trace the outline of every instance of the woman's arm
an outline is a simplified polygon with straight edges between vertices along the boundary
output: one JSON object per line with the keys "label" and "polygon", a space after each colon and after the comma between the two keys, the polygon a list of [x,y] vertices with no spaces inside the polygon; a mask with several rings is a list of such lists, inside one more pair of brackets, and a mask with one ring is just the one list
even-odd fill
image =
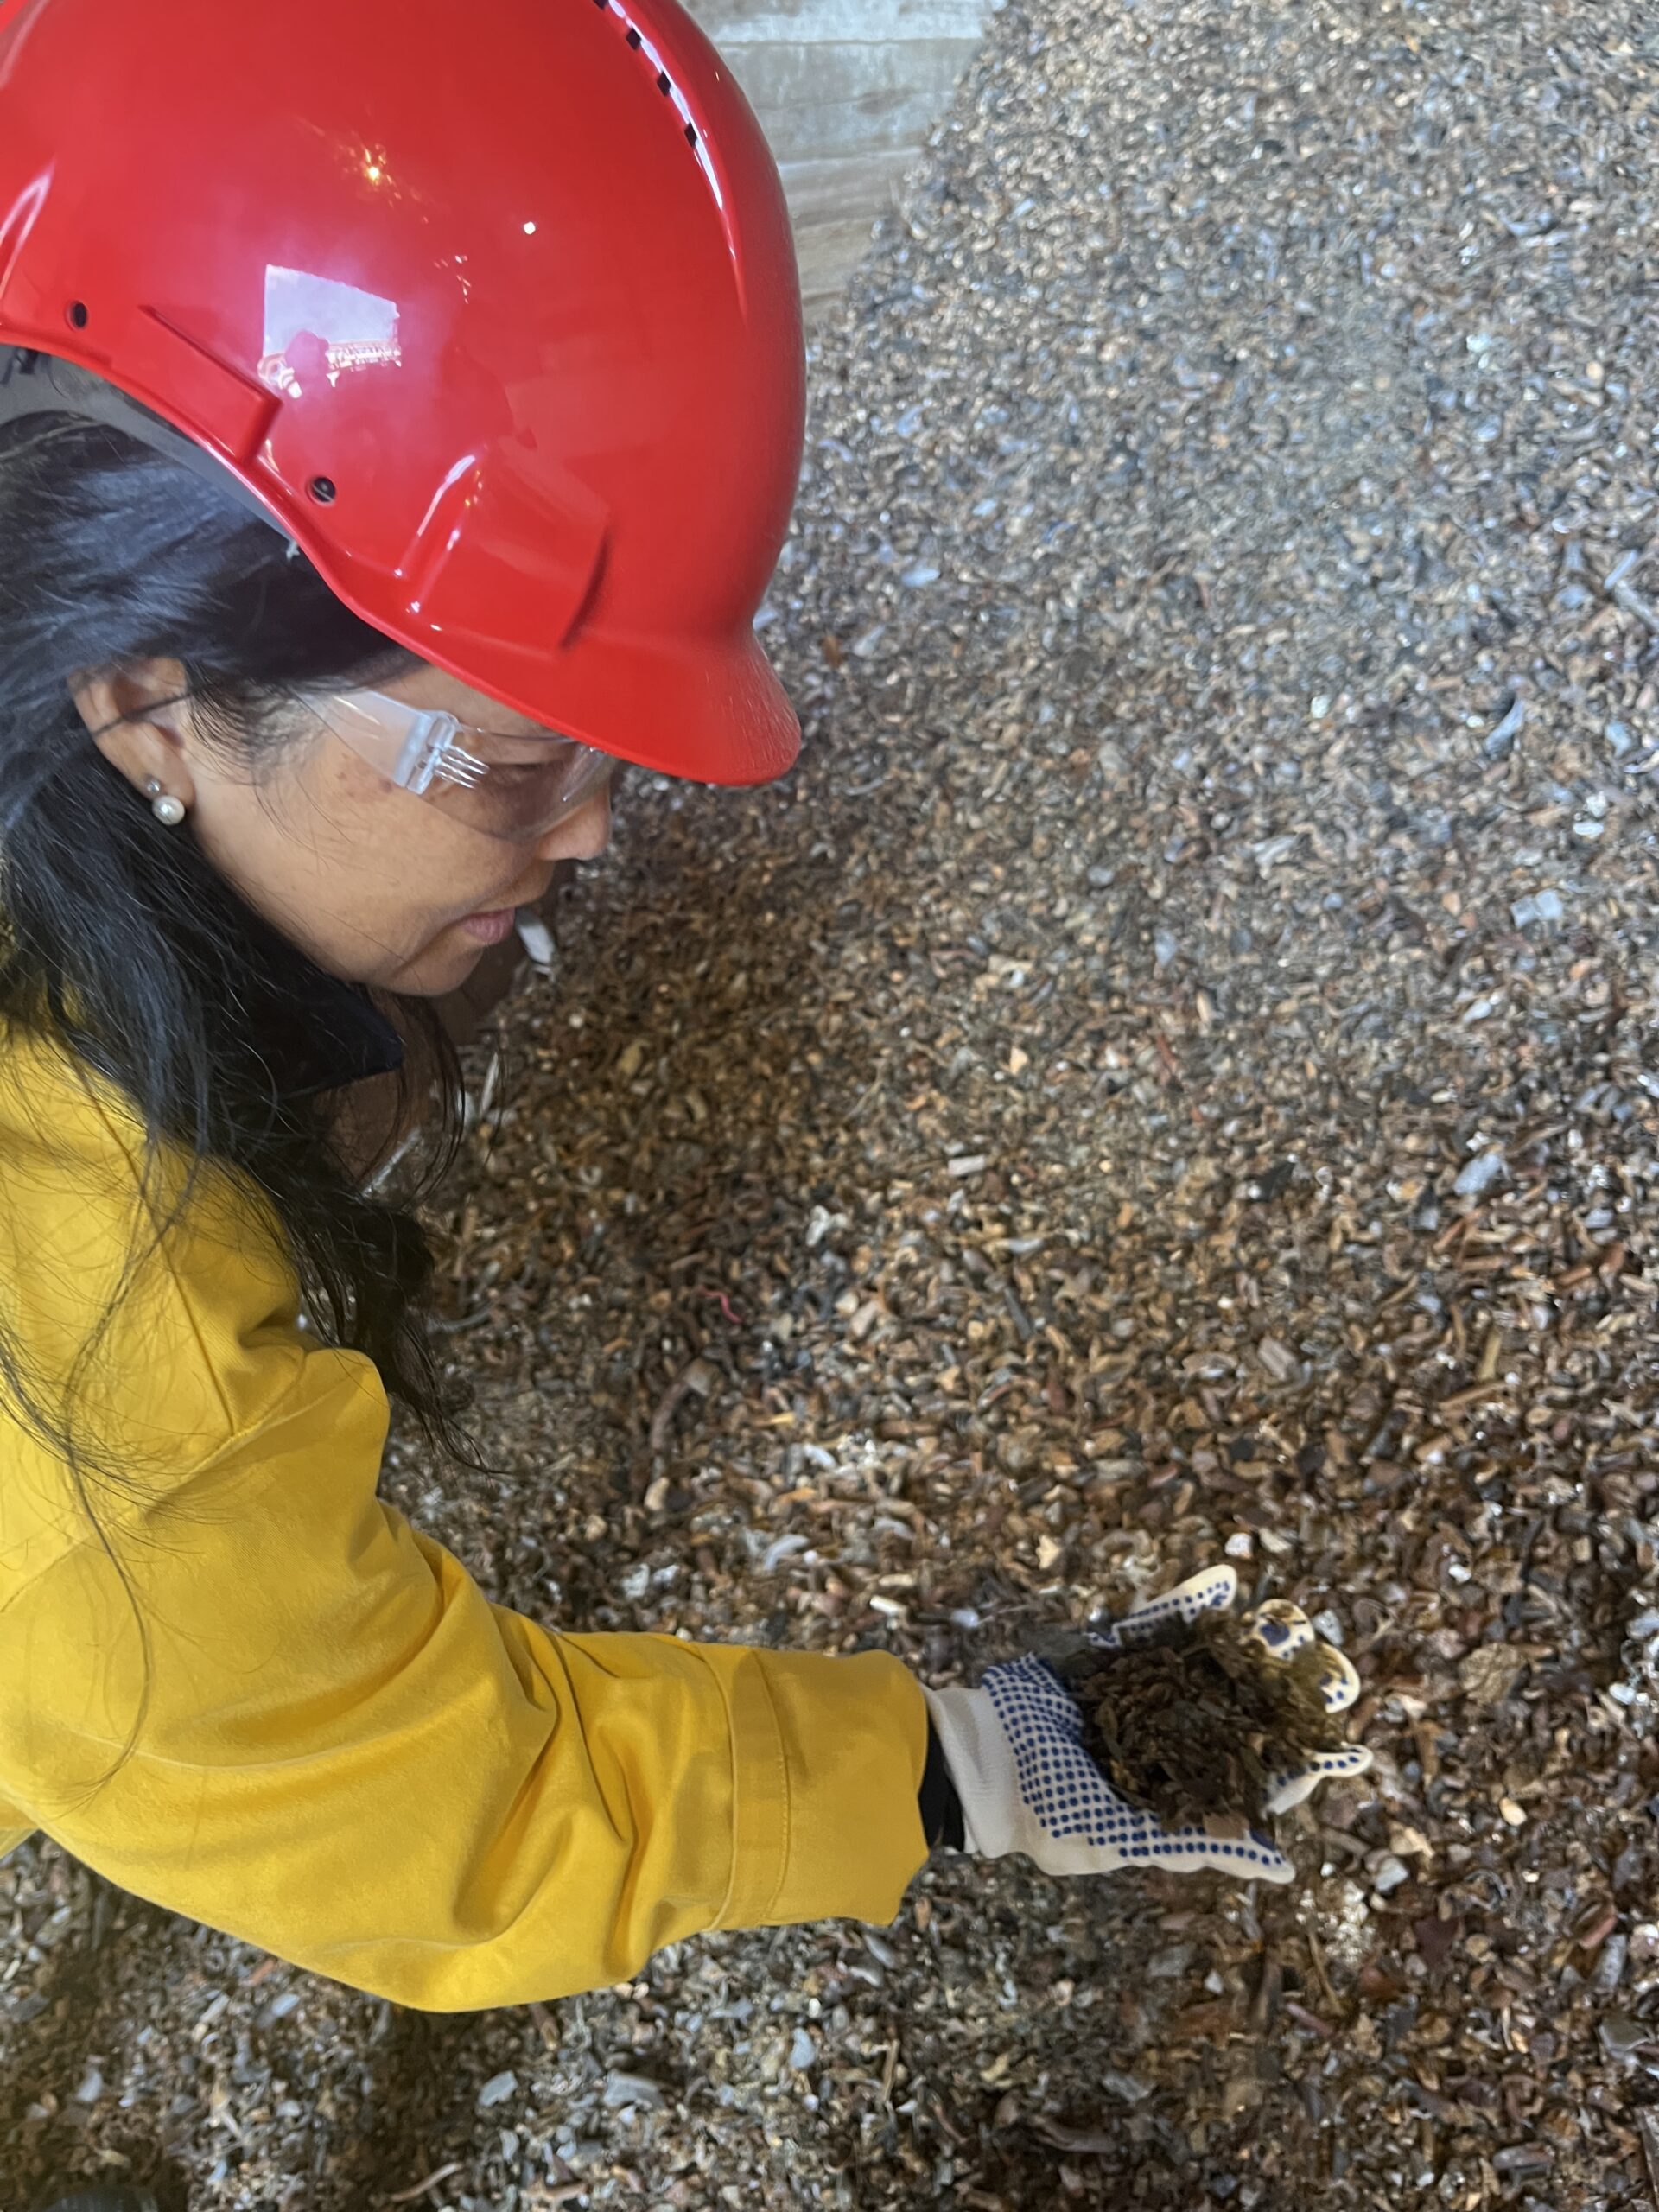
{"label": "woman's arm", "polygon": [[689,1643],[654,1635],[559,1636],[487,1600],[461,1565],[375,1497],[387,1414],[378,1378],[359,1356],[317,1348],[290,1362],[291,1382],[188,1484],[118,1533],[116,1560],[89,1539],[33,1580],[0,1617],[0,1782],[48,1832],[117,1884],[303,1965],[409,2005],[445,2010],[512,2004],[611,1983],[632,1974],[656,1947],[699,1931],[843,1916],[887,1921],[927,1853],[918,1803],[929,1734],[923,1695],[906,1668],[882,1653],[837,1657]]}

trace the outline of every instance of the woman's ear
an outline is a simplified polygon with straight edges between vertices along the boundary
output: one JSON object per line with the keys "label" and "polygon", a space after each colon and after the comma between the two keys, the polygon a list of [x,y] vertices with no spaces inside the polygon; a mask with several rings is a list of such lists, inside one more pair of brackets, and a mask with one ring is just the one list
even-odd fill
{"label": "woman's ear", "polygon": [[176,717],[186,678],[182,664],[175,660],[152,660],[116,668],[73,671],[67,684],[79,715],[102,754],[138,790],[152,776],[188,804],[192,797],[180,738],[170,720],[148,711],[166,706],[168,717]]}

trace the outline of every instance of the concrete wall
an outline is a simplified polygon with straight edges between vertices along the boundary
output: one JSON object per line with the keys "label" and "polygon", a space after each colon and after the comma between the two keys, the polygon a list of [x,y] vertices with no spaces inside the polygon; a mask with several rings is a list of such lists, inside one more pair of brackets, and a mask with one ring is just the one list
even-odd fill
{"label": "concrete wall", "polygon": [[864,250],[872,224],[944,108],[982,35],[989,0],[687,0],[693,14],[721,51],[760,118],[779,162],[795,223],[806,316],[814,321],[833,300]]}

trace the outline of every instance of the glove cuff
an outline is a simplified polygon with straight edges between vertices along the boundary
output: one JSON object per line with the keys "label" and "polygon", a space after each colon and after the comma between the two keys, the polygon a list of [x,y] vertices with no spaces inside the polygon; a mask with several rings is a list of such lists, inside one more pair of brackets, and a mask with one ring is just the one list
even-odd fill
{"label": "glove cuff", "polygon": [[918,1794],[918,1807],[925,1840],[931,1850],[941,1846],[959,1851],[964,1848],[964,1831],[961,1801],[947,1766],[938,1736],[930,1713],[925,1769]]}
{"label": "glove cuff", "polygon": [[932,1689],[923,1684],[923,1694],[948,1775],[960,1802],[964,1850],[984,1858],[1001,1856],[1017,1847],[1013,1820],[1021,1802],[1013,1751],[988,1692],[958,1688]]}

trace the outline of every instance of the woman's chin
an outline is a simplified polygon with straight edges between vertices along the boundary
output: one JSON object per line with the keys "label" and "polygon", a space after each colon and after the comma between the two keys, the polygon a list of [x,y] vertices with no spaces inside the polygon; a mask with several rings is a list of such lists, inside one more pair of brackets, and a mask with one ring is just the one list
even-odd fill
{"label": "woman's chin", "polygon": [[460,987],[491,947],[454,925],[394,973],[382,979],[379,987],[398,995],[411,997],[442,995]]}

